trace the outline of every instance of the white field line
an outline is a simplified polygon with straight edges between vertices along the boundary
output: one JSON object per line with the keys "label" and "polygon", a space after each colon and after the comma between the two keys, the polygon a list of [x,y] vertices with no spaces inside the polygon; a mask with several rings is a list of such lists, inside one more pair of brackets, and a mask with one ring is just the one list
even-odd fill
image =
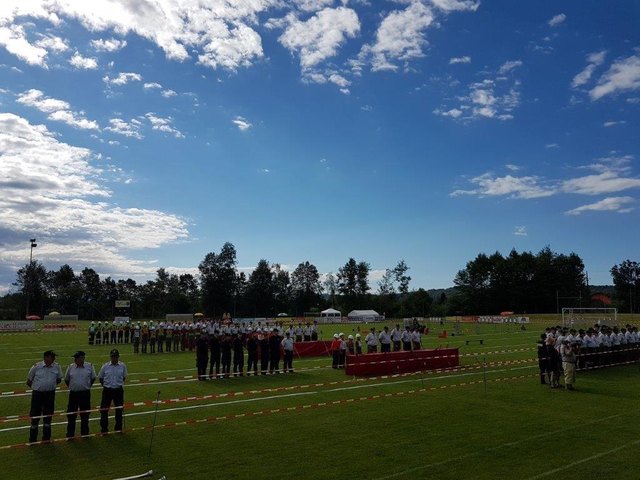
{"label": "white field line", "polygon": [[640,440],[636,440],[597,454],[575,461],[571,463],[539,474],[529,478],[526,480],[535,480],[552,475],[560,472],[591,461],[618,451],[640,444]]}
{"label": "white field line", "polygon": [[[258,397],[250,399],[234,400],[195,405],[165,409],[158,409],[158,413],[182,410],[187,410],[199,408],[212,407],[234,404],[260,401],[283,398],[293,397],[303,395],[309,395],[330,392],[336,392],[353,390],[357,388],[367,388],[401,384],[414,382],[414,383],[423,381],[424,379],[416,378],[418,379],[400,380],[389,382],[383,382],[372,384],[334,388],[320,391],[300,392],[288,394],[274,395],[266,397]],[[29,425],[18,427],[12,427],[0,429],[0,433],[16,430],[29,429]],[[136,416],[154,414],[156,409],[148,411],[129,413],[125,416]],[[479,375],[483,372],[470,372],[454,376],[458,377]],[[425,380],[436,380],[452,378],[452,376],[429,377]],[[66,425],[67,421],[52,423],[52,425]],[[511,369],[503,369],[501,370],[493,370],[493,372],[506,372]],[[175,383],[173,382],[160,382],[163,383]],[[129,384],[126,388],[133,386]],[[103,388],[101,387],[92,387],[95,388]]]}
{"label": "white field line", "polygon": [[[456,462],[469,458],[498,450],[507,447],[512,447],[534,440],[551,436],[555,436],[564,432],[577,429],[582,429],[586,426],[593,425],[604,422],[626,415],[626,413],[620,413],[577,425],[524,438],[518,441],[512,442],[506,442],[496,446],[483,449],[459,456],[453,457],[437,462],[418,466],[381,477],[376,477],[371,480],[387,480],[392,478],[396,478],[404,476],[423,470],[434,467],[445,465],[449,463]],[[602,454],[598,454],[598,456],[609,453],[612,452],[603,452]],[[526,480],[532,480],[539,477],[533,477]],[[640,443],[640,441],[632,442],[634,443]],[[566,468],[570,467],[567,464]]]}

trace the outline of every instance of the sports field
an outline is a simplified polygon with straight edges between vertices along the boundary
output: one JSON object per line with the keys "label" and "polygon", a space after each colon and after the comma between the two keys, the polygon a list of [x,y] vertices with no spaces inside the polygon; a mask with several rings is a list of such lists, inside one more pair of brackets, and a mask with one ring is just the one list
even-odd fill
{"label": "sports field", "polygon": [[[55,350],[64,373],[74,351],[82,348],[98,372],[112,345],[88,347],[86,332],[0,335],[0,479],[112,479],[154,470],[156,479],[165,474],[168,480],[189,478],[258,479],[385,479],[389,478],[480,479],[640,479],[640,417],[637,410],[640,393],[640,364],[579,372],[575,391],[553,390],[539,383],[535,343],[545,323],[539,323],[521,331],[517,325],[463,326],[462,335],[439,339],[434,329],[422,339],[424,347],[460,347],[460,369],[376,378],[352,378],[330,367],[330,357],[293,360],[296,373],[198,382],[195,378],[195,352],[134,355],[130,344],[118,346],[130,373],[125,390],[126,411],[124,433],[64,441],[66,418],[62,414],[54,417],[53,444],[24,446],[28,436],[28,419],[10,417],[28,414],[30,397],[24,384],[28,370],[49,347]],[[353,333],[354,325],[323,326],[323,339],[337,332]],[[56,412],[64,411],[68,395],[64,389],[56,394]],[[160,397],[151,453],[150,446],[157,393]],[[91,405],[100,403],[100,387],[94,387]],[[91,418],[91,433],[99,431],[97,412]],[[453,331],[453,325],[435,328]]]}

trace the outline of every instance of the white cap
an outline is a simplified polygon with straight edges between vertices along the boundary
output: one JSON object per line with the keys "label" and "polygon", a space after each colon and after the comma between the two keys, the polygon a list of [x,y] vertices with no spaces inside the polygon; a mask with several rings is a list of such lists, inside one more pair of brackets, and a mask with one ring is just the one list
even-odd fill
{"label": "white cap", "polygon": [[340,337],[344,336],[344,333],[341,332],[339,335]]}
{"label": "white cap", "polygon": [[361,334],[359,333],[357,333],[356,336],[356,338],[361,338]]}
{"label": "white cap", "polygon": [[336,333],[332,336],[335,338],[339,338],[339,334],[337,333]]}
{"label": "white cap", "polygon": [[352,339],[355,337],[353,335],[349,335],[348,338],[348,339]]}

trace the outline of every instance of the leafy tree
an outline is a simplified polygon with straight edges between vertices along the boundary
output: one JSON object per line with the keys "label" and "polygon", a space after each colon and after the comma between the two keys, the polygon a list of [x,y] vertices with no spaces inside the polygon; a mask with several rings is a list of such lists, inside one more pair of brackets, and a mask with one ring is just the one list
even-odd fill
{"label": "leafy tree", "polygon": [[79,277],[79,282],[82,294],[80,309],[79,308],[81,318],[85,318],[93,320],[97,317],[101,318],[105,317],[105,312],[100,311],[100,305],[102,293],[102,288],[99,275],[91,268],[86,267],[82,271]]}
{"label": "leafy tree", "polygon": [[267,260],[261,259],[258,264],[249,277],[247,288],[247,298],[253,307],[254,317],[261,316],[269,316],[274,314],[273,279],[270,266]]}
{"label": "leafy tree", "polygon": [[223,313],[232,311],[236,297],[236,250],[232,243],[227,242],[223,246],[219,254],[211,252],[207,254],[199,266],[203,308],[207,314],[214,316],[222,316]]}
{"label": "leafy tree", "polygon": [[640,285],[640,263],[626,259],[619,265],[614,265],[610,271],[613,281],[615,289],[615,296],[619,306],[621,308],[632,313],[637,310],[638,292]]}
{"label": "leafy tree", "polygon": [[399,294],[407,294],[409,290],[409,284],[412,278],[406,274],[409,268],[404,260],[400,260],[396,266],[393,270],[395,281],[399,284],[398,289]]}
{"label": "leafy tree", "polygon": [[285,312],[289,309],[292,293],[292,285],[290,276],[288,272],[282,269],[280,264],[274,264],[272,268],[273,282],[273,286],[274,308],[278,314],[280,312]]}
{"label": "leafy tree", "polygon": [[49,272],[49,282],[51,302],[52,308],[64,314],[77,314],[81,295],[81,287],[78,278],[70,265],[66,264],[61,266],[59,270]]}
{"label": "leafy tree", "polygon": [[18,270],[16,277],[16,282],[13,284],[18,287],[19,291],[25,300],[25,309],[26,315],[37,313],[41,315],[45,312],[46,303],[48,299],[48,273],[46,267],[41,263],[37,261],[33,261]]}
{"label": "leafy tree", "polygon": [[358,292],[358,265],[354,258],[350,258],[345,265],[338,270],[337,277],[338,292],[348,298],[352,298],[356,296]]}
{"label": "leafy tree", "polygon": [[316,267],[308,261],[304,261],[298,265],[292,274],[291,279],[291,284],[294,295],[294,299],[296,312],[301,313],[309,311],[312,307],[316,307],[320,299],[321,285],[320,280],[320,276]]}
{"label": "leafy tree", "polygon": [[335,297],[338,290],[338,285],[337,281],[332,272],[329,272],[326,276],[323,283],[324,290],[327,294],[331,303],[332,308],[335,304]]}

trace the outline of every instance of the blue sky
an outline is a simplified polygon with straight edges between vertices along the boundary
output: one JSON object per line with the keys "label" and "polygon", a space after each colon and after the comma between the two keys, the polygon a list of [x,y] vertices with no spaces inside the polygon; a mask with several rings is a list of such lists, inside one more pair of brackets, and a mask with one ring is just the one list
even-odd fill
{"label": "blue sky", "polygon": [[157,268],[194,273],[205,254],[230,241],[237,247],[239,267],[249,272],[262,257],[291,269],[307,259],[323,273],[334,272],[351,257],[371,263],[373,291],[382,273],[403,258],[411,268],[412,288],[450,287],[457,271],[480,252],[538,251],[548,245],[559,253],[577,252],[585,261],[591,284],[611,283],[609,268],[628,258],[637,260],[640,92],[640,3],[631,1],[506,1],[427,0],[370,1],[296,0],[181,1],[177,0],[42,1],[2,0],[0,16],[0,294],[9,290],[17,269],[29,261],[29,237],[39,240],[33,256],[52,270],[67,262],[78,271],[87,266],[115,278],[152,279]]}

